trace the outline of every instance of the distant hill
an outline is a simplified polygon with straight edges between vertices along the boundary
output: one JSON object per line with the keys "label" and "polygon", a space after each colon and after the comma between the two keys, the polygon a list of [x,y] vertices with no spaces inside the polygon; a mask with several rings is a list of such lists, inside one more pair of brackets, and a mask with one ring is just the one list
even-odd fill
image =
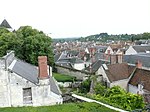
{"label": "distant hill", "polygon": [[80,39],[80,37],[69,37],[65,38],[57,38],[53,39],[52,38],[53,42],[65,42],[66,40],[66,42],[70,41],[74,41]]}
{"label": "distant hill", "polygon": [[115,34],[117,35],[113,34],[103,33],[91,35],[84,37],[79,37],[65,38],[61,38],[53,39],[53,42],[60,42],[75,41],[77,40],[83,42],[89,41],[93,41],[98,42],[96,41],[103,42],[108,42],[121,40],[124,41],[133,41],[143,39],[150,39],[150,33],[146,32],[147,33],[139,34]]}
{"label": "distant hill", "polygon": [[86,37],[82,37],[76,40],[83,42],[88,41],[93,41],[98,42],[96,41],[103,42],[108,42],[121,40],[124,41],[132,41],[132,42],[136,40],[145,39],[150,39],[150,33],[136,34],[115,34],[117,35],[105,33],[102,33],[98,34],[90,35]]}

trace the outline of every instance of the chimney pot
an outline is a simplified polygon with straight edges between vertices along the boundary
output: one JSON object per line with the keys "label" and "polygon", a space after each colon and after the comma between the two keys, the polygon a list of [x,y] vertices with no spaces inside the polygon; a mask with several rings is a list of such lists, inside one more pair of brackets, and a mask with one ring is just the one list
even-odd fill
{"label": "chimney pot", "polygon": [[48,78],[47,65],[47,57],[45,56],[39,56],[38,58],[39,72],[39,79],[43,79]]}
{"label": "chimney pot", "polygon": [[136,67],[138,68],[142,68],[142,62],[138,60],[136,63]]}

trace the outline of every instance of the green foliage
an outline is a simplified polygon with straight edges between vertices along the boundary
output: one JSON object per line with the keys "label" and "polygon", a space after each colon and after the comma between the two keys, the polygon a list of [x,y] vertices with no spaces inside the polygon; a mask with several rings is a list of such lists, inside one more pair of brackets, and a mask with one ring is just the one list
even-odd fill
{"label": "green foliage", "polygon": [[22,26],[24,27],[20,27],[16,32],[10,32],[7,30],[3,28],[0,29],[0,57],[5,55],[8,49],[9,50],[14,50],[17,57],[23,60],[32,64],[37,65],[38,61],[38,56],[43,55],[44,55],[48,57],[48,64],[53,65],[54,61],[53,59],[53,55],[51,45],[52,41],[50,37],[47,36],[42,32],[35,29],[31,29],[33,28],[29,26]]}
{"label": "green foliage", "polygon": [[79,92],[84,93],[88,93],[90,89],[90,86],[91,82],[89,77],[88,79],[87,79],[81,83],[81,86]]}
{"label": "green foliage", "polygon": [[0,28],[0,57],[5,55],[8,49],[9,50],[16,50],[17,47],[19,42],[16,35],[13,33],[8,31],[4,28]]}
{"label": "green foliage", "polygon": [[6,28],[0,27],[0,35],[1,35],[5,33],[9,33],[9,32]]}
{"label": "green foliage", "polygon": [[72,82],[76,80],[76,77],[71,76],[57,73],[53,73],[54,78],[59,82]]}
{"label": "green foliage", "polygon": [[83,38],[84,37],[79,38],[78,40],[82,42],[85,41],[83,42],[88,41],[95,41],[96,42],[97,41],[102,42],[106,42],[110,40],[113,41],[111,40],[116,41],[120,40],[125,41],[130,41],[128,40],[132,41],[142,39],[150,39],[150,33],[146,32],[147,33],[139,34],[125,34],[113,35],[109,35],[106,33],[102,33],[88,36]]}
{"label": "green foliage", "polygon": [[50,106],[34,107],[18,107],[4,108],[0,108],[0,111],[3,112],[117,112],[114,110],[112,110],[101,105],[100,104],[92,103],[82,102],[84,103],[71,103],[60,105]]}
{"label": "green foliage", "polygon": [[142,39],[150,39],[150,33],[146,32],[144,34],[143,32]]}
{"label": "green foliage", "polygon": [[105,96],[104,95],[106,91],[106,87],[101,84],[102,83],[97,83],[94,88],[95,94],[100,94],[101,96]]}
{"label": "green foliage", "polygon": [[145,105],[143,98],[141,95],[132,94],[127,92],[123,89],[118,86],[115,86],[111,88],[107,88],[100,83],[97,83],[94,89],[95,93],[96,94],[86,94],[82,92],[83,93],[79,93],[79,95],[85,96],[96,100],[113,106],[116,107],[123,109],[128,110],[143,109]]}
{"label": "green foliage", "polygon": [[112,88],[108,88],[105,94],[105,97],[108,97],[116,95],[121,95],[126,94],[126,91],[118,86],[113,86]]}
{"label": "green foliage", "polygon": [[144,101],[142,96],[134,94],[128,93],[123,89],[118,86],[115,86],[111,88],[107,88],[107,89],[102,85],[99,83],[98,83],[95,88],[96,94],[91,96],[89,96],[95,99],[109,104],[123,109],[127,110],[142,109],[145,105]]}

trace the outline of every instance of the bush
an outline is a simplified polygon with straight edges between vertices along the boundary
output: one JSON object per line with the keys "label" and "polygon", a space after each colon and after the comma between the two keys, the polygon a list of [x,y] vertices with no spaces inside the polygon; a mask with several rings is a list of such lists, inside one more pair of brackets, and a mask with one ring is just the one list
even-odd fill
{"label": "bush", "polygon": [[95,88],[96,94],[97,95],[92,95],[93,98],[97,100],[101,101],[105,103],[107,103],[114,106],[127,110],[141,109],[144,108],[145,104],[142,96],[134,94],[129,93],[128,94],[125,90],[118,86],[115,86],[111,88],[107,88],[107,89],[104,87],[99,83],[100,84],[97,84]]}
{"label": "bush", "polygon": [[78,94],[92,99],[94,99],[98,101],[111,105],[115,107],[122,108],[120,109],[128,110],[143,109],[145,106],[144,100],[142,96],[140,95],[133,94],[131,93],[127,93],[125,90],[118,86],[115,86],[111,88],[107,88],[102,85],[103,84],[97,83],[94,89],[95,90],[95,94]]}
{"label": "bush", "polygon": [[107,88],[107,90],[105,94],[106,97],[108,97],[116,95],[121,95],[119,94],[123,95],[121,94],[126,94],[126,91],[118,86],[114,86],[111,88]]}
{"label": "bush", "polygon": [[88,80],[83,81],[81,84],[79,92],[84,93],[88,93],[90,89],[90,85],[91,83],[90,79],[86,79]]}
{"label": "bush", "polygon": [[100,94],[101,96],[105,96],[104,95],[106,91],[106,87],[101,84],[102,83],[97,83],[94,88],[94,90],[96,94]]}

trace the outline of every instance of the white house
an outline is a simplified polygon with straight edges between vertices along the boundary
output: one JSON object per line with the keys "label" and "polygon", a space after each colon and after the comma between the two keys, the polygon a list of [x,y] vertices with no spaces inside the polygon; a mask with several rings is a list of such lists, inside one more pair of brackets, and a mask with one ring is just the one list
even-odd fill
{"label": "white house", "polygon": [[38,59],[39,67],[34,66],[18,59],[14,56],[14,52],[12,51],[5,56],[1,58],[0,59],[0,107],[8,107],[15,106],[13,107],[20,106],[38,106],[49,105],[60,104],[63,102],[61,94],[61,92],[54,78],[52,77],[51,68],[49,70],[49,67],[47,65],[47,58],[46,56],[42,56],[38,57]]}
{"label": "white house", "polygon": [[141,53],[150,53],[150,45],[133,45],[135,46],[130,46],[126,51],[125,55],[129,55]]}
{"label": "white house", "polygon": [[108,46],[105,52],[105,54],[113,54],[114,53],[111,47],[109,46]]}
{"label": "white house", "polygon": [[97,49],[97,53],[102,53],[109,54],[113,54],[114,53],[112,48],[109,46],[99,46],[95,49]]}

